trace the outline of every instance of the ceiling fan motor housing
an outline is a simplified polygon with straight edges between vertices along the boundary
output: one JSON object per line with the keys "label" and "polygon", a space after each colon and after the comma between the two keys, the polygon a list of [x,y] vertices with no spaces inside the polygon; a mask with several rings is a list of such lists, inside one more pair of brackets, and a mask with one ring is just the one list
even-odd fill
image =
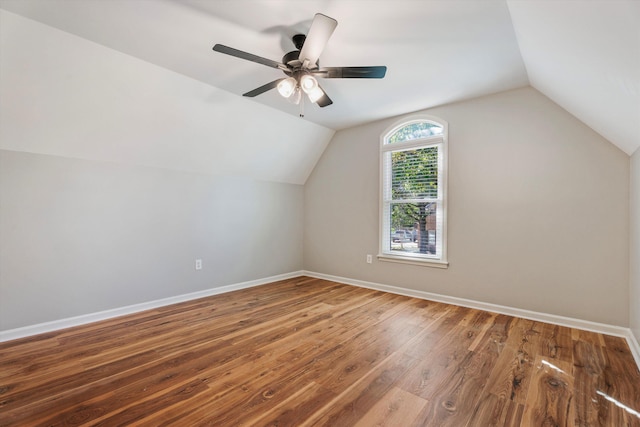
{"label": "ceiling fan motor housing", "polygon": [[[302,48],[306,39],[306,35],[302,34],[297,34],[293,36],[292,40],[297,50],[291,51],[284,55],[282,59],[282,63],[287,65],[293,68],[294,70],[300,66],[299,57]],[[316,60],[316,67],[319,67],[319,62]]]}
{"label": "ceiling fan motor housing", "polygon": [[282,63],[288,65],[293,61],[297,61],[299,57],[300,52],[299,50],[295,50],[290,52],[289,52],[283,56],[282,61]]}

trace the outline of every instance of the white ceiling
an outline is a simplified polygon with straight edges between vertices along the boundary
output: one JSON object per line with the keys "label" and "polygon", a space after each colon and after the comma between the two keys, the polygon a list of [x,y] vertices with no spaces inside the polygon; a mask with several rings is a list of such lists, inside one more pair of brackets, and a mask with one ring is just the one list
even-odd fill
{"label": "white ceiling", "polygon": [[640,145],[640,1],[635,0],[629,1],[510,1],[508,3],[520,49],[525,64],[531,85],[588,125],[628,154],[632,154]]}
{"label": "white ceiling", "polygon": [[[213,52],[212,45],[219,43],[278,61],[286,51],[292,50],[291,35],[307,31],[314,13],[321,12],[336,19],[339,24],[320,59],[322,66],[386,65],[389,71],[383,80],[330,79],[321,83],[335,103],[323,109],[306,104],[305,119],[330,129],[341,129],[374,120],[528,85],[532,85],[629,154],[640,146],[640,2],[604,0],[564,1],[530,0],[526,1],[362,0],[246,0],[224,1],[198,0],[0,0],[1,8],[43,23],[237,95],[280,77],[278,70]],[[252,100],[294,116],[298,116],[298,107],[286,102],[273,90]]]}

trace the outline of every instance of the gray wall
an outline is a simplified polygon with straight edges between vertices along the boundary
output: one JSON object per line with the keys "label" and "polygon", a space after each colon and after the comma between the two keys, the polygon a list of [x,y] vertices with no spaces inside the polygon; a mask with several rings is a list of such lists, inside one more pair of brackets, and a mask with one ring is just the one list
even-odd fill
{"label": "gray wall", "polygon": [[[249,179],[200,174],[164,169],[0,150],[0,330],[4,330],[101,311],[299,270],[302,266],[303,189],[300,185],[265,182]],[[196,258],[203,259],[203,269],[197,272],[193,266]]]}
{"label": "gray wall", "polygon": [[635,152],[631,158],[631,181],[630,198],[631,208],[630,212],[631,226],[631,230],[630,234],[631,238],[630,271],[630,296],[629,300],[630,310],[630,326],[637,340],[640,342],[640,149]]}
{"label": "gray wall", "polygon": [[629,157],[534,89],[526,88],[424,111],[449,122],[449,269],[440,269],[375,261],[370,265],[365,263],[366,254],[376,254],[378,250],[379,170],[379,135],[398,118],[389,119],[337,132],[305,185],[304,265],[307,270],[354,279],[369,281],[553,314],[623,326],[629,325]]}
{"label": "gray wall", "polygon": [[[89,41],[5,11],[0,11],[0,94],[0,237],[0,331],[126,306],[300,270],[302,266],[303,184],[334,132]],[[194,259],[203,259],[203,271],[194,271]]]}

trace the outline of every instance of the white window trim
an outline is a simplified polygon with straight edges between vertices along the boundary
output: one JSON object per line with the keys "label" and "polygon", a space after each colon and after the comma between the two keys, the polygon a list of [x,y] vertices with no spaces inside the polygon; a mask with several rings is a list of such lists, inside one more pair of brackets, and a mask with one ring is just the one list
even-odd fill
{"label": "white window trim", "polygon": [[[380,261],[439,268],[448,268],[447,248],[448,244],[447,223],[448,175],[448,123],[440,118],[423,114],[409,116],[397,121],[382,132],[380,139],[379,162],[379,252],[377,257]],[[421,146],[428,142],[441,143],[441,151],[443,159],[439,173],[441,178],[440,184],[442,192],[442,245],[440,258],[428,258],[423,255],[405,254],[393,254],[385,251],[383,240],[389,236],[385,229],[385,212],[384,193],[385,189],[384,153],[388,151],[394,151],[401,147],[403,149],[409,149],[417,146]],[[442,125],[444,131],[441,135],[390,144],[385,144],[386,139],[402,127],[422,121],[428,121]]]}

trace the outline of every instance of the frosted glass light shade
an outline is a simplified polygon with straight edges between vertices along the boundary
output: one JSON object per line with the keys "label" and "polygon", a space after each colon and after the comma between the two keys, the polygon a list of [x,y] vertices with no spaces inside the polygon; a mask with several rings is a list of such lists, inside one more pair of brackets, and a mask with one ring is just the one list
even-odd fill
{"label": "frosted glass light shade", "polygon": [[311,102],[317,102],[324,94],[323,90],[318,86],[315,87],[315,88],[307,92],[307,94]]}
{"label": "frosted glass light shade", "polygon": [[288,77],[278,83],[277,88],[278,91],[283,97],[288,98],[294,93],[297,85],[296,79],[292,77]]}
{"label": "frosted glass light shade", "polygon": [[316,79],[311,75],[307,74],[304,74],[300,79],[300,85],[304,91],[308,94],[317,88],[318,88],[318,84]]}
{"label": "frosted glass light shade", "polygon": [[287,101],[293,104],[299,104],[301,99],[302,92],[299,87],[295,87],[293,92],[287,99]]}

